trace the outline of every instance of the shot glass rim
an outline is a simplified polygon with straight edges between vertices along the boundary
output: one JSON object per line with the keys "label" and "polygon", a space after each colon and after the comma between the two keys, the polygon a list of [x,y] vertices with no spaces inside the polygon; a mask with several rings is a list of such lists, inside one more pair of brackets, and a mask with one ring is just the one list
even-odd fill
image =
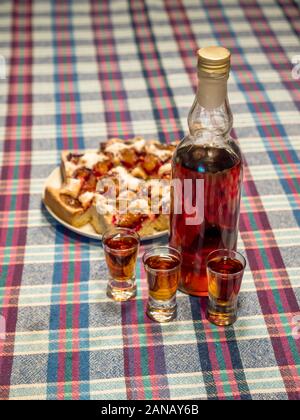
{"label": "shot glass rim", "polygon": [[211,252],[208,256],[206,262],[206,267],[210,272],[220,276],[223,274],[219,272],[212,269],[208,266],[209,262],[213,259],[211,257],[215,254],[221,253],[221,252],[229,254],[229,253],[233,253],[238,256],[242,258],[243,262],[243,269],[233,274],[227,274],[229,275],[225,275],[229,277],[235,276],[244,272],[247,266],[247,261],[245,257],[239,252],[234,250],[224,249],[218,249],[216,250]]}
{"label": "shot glass rim", "polygon": [[[162,272],[167,273],[178,270],[181,268],[182,264],[182,257],[180,253],[177,249],[170,246],[159,246],[155,247],[155,246],[145,252],[142,258],[142,259],[145,269],[150,271],[157,272]],[[146,264],[146,257],[154,250],[170,250],[176,253],[179,258],[179,265],[171,269],[155,269],[148,266],[150,265]]]}
{"label": "shot glass rim", "polygon": [[[139,247],[141,241],[140,236],[137,232],[132,229],[126,228],[116,227],[112,227],[108,229],[107,229],[103,235],[102,236],[102,241],[103,247],[108,249],[112,251],[116,251],[119,253],[125,253],[129,251],[133,250]],[[117,235],[119,231],[120,232],[123,232],[133,237],[137,240],[137,245],[123,250],[117,250],[108,246],[105,242],[110,233],[112,233],[115,231]],[[114,236],[115,235],[111,236],[114,237]]]}

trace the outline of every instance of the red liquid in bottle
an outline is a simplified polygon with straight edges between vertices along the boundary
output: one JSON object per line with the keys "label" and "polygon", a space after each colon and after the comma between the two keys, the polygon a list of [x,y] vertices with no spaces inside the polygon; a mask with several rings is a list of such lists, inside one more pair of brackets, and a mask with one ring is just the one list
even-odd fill
{"label": "red liquid in bottle", "polygon": [[[237,145],[232,141],[229,149],[194,144],[184,147],[179,147],[174,158],[173,167],[173,179],[193,179],[192,203],[196,203],[196,179],[204,179],[204,221],[199,225],[188,225],[185,220],[191,217],[183,210],[183,214],[176,215],[172,211],[171,220],[171,245],[181,252],[183,259],[180,289],[186,293],[198,296],[206,296],[208,292],[208,284],[206,270],[206,261],[209,254],[218,249],[227,249],[236,250],[237,245],[241,190],[243,171],[242,159]],[[174,190],[173,195],[179,197],[182,191],[178,191],[178,185]]]}

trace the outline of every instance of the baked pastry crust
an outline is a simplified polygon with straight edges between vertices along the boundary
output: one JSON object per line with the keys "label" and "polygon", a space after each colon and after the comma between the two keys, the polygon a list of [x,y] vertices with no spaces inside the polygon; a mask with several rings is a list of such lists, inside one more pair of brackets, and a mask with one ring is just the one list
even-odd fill
{"label": "baked pastry crust", "polygon": [[[60,189],[57,189],[47,185],[45,192],[44,201],[47,206],[51,208],[54,213],[60,218],[71,225],[75,227],[79,228],[89,223],[91,219],[91,208],[86,210],[82,207],[75,207],[71,205],[65,200],[63,199],[64,195],[62,194]],[[72,202],[71,200],[75,200],[70,197],[70,203]]]}

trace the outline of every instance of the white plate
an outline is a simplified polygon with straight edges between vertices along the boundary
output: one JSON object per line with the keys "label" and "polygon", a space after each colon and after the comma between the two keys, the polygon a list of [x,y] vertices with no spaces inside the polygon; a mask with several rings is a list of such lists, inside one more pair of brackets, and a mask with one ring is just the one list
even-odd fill
{"label": "white plate", "polygon": [[[96,240],[102,240],[102,235],[97,234],[91,224],[88,224],[80,228],[77,228],[69,224],[60,218],[55,214],[51,208],[44,203],[45,206],[50,215],[59,223],[65,227],[73,232],[77,233],[79,235],[90,238]],[[45,190],[48,184],[55,188],[60,188],[62,184],[62,180],[60,166],[54,170],[47,179],[44,186],[43,197],[44,202]],[[141,237],[142,241],[154,240],[165,236],[170,232],[164,231],[148,237]]]}

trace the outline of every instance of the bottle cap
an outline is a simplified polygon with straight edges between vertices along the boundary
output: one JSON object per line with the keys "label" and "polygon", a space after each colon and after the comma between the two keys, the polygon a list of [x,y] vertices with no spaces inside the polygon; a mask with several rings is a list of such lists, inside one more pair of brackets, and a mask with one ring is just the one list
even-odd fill
{"label": "bottle cap", "polygon": [[210,47],[206,47],[198,50],[198,68],[199,72],[205,72],[211,74],[215,73],[220,74],[229,74],[231,65],[231,52],[227,49],[223,47],[217,46],[212,46]]}

